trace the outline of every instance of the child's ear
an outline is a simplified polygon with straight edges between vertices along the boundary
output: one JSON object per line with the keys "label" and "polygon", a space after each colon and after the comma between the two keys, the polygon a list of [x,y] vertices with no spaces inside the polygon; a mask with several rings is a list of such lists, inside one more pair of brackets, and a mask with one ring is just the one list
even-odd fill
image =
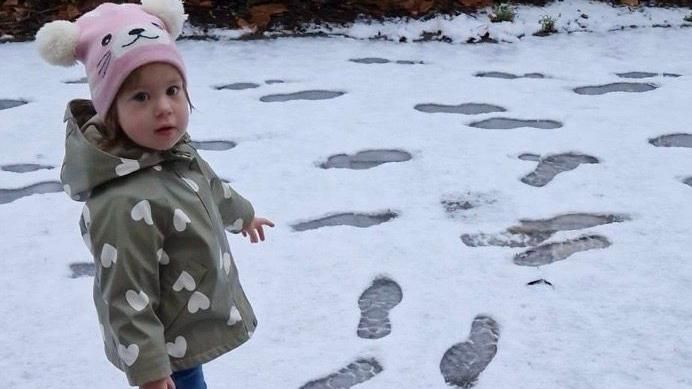
{"label": "child's ear", "polygon": [[184,12],[183,4],[181,0],[141,0],[142,8],[144,11],[159,18],[164,22],[169,33],[174,40],[179,36],[182,31],[183,25],[188,16]]}
{"label": "child's ear", "polygon": [[58,20],[46,24],[40,28],[36,35],[36,41],[40,55],[44,60],[53,65],[66,66],[76,65],[75,50],[78,42],[79,30],[76,24],[65,20]]}

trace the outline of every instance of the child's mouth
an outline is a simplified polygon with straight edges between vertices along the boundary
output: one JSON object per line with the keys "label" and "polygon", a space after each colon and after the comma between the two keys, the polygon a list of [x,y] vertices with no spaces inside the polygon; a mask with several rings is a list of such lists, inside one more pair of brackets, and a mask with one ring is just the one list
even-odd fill
{"label": "child's mouth", "polygon": [[175,130],[175,127],[162,127],[154,131],[157,133],[167,133]]}

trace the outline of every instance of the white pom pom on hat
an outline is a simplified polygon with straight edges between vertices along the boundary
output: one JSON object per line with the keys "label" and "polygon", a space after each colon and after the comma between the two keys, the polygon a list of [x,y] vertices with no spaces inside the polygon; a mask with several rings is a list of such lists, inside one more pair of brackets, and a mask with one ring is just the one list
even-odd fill
{"label": "white pom pom on hat", "polygon": [[144,11],[161,19],[165,23],[169,33],[174,40],[182,33],[183,24],[187,18],[187,16],[184,12],[183,4],[181,0],[141,0],[141,6]]}
{"label": "white pom pom on hat", "polygon": [[53,65],[64,66],[68,67],[76,64],[75,49],[78,43],[79,34],[79,30],[76,24],[65,20],[58,20],[46,24],[40,28],[36,35],[36,41],[40,55],[44,60]]}

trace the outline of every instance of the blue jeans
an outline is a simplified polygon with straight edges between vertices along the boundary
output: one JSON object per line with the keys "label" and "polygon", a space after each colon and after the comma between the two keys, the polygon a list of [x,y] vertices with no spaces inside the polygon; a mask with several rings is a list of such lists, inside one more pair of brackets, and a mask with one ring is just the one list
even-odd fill
{"label": "blue jeans", "polygon": [[206,389],[207,387],[206,382],[205,384],[202,368],[202,364],[198,366],[193,368],[174,372],[171,376],[176,386],[176,389]]}

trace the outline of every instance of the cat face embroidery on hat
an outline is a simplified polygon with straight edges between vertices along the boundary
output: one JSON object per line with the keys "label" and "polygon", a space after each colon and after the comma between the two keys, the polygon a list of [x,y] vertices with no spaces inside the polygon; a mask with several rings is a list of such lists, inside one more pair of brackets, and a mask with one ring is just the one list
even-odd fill
{"label": "cat face embroidery on hat", "polygon": [[143,46],[155,44],[166,44],[170,43],[170,39],[168,35],[160,24],[160,22],[152,21],[150,25],[142,24],[132,24],[118,31],[108,32],[103,36],[100,43],[104,51],[98,60],[96,68],[97,74],[103,78],[107,74],[110,64],[130,51]]}

